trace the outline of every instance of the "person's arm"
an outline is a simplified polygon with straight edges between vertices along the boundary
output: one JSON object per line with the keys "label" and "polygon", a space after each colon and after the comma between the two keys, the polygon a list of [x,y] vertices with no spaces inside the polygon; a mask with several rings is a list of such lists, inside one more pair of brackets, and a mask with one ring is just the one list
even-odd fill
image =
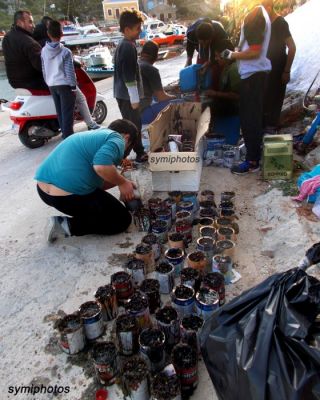
{"label": "person's arm", "polygon": [[187,60],[185,66],[186,67],[191,65],[195,49],[196,50],[198,46],[198,45],[195,34],[195,32],[191,32],[189,35],[187,32],[187,45],[186,43]]}
{"label": "person's arm", "polygon": [[34,69],[40,72],[42,72],[41,56],[41,51],[42,49],[39,43],[32,38],[30,38],[30,39],[24,49],[25,49],[25,53]]}
{"label": "person's arm", "polygon": [[119,60],[122,66],[121,71],[122,76],[128,91],[129,96],[131,105],[133,109],[138,109],[140,100],[138,89],[137,76],[136,77],[137,69],[137,60],[136,51],[133,44],[126,43],[123,48],[119,56],[123,59]]}
{"label": "person's arm", "polygon": [[217,91],[209,89],[205,91],[205,94],[210,97],[221,98],[231,100],[239,100],[239,94],[234,92],[227,92]]}
{"label": "person's arm", "polygon": [[296,50],[296,46],[294,41],[292,37],[290,35],[285,41],[286,45],[288,49],[287,59],[286,63],[282,76],[282,82],[285,84],[289,82],[290,80],[290,72],[293,61],[295,56]]}
{"label": "person's arm", "polygon": [[144,71],[143,66],[141,66],[142,78],[148,80],[151,87],[153,96],[156,97],[158,102],[162,101],[171,100],[177,97],[173,96],[175,95],[170,95],[166,93],[163,89],[161,78],[160,74],[158,69],[152,66],[152,67],[145,70]]}
{"label": "person's arm", "polygon": [[64,65],[63,65],[65,76],[66,74],[67,79],[72,90],[76,90],[76,86],[77,82],[76,83],[76,78],[73,61],[72,52],[67,49],[65,49],[69,51],[67,51],[63,60]]}
{"label": "person's arm", "polygon": [[135,197],[133,192],[134,188],[134,183],[128,180],[118,173],[117,168],[113,165],[94,165],[93,167],[95,171],[104,181],[104,188],[109,188],[114,186],[118,186],[120,191],[121,197],[124,201],[129,201]]}

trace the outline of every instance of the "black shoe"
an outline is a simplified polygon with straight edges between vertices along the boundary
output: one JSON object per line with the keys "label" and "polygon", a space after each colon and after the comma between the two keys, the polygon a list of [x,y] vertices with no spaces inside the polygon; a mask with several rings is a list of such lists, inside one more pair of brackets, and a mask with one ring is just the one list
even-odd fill
{"label": "black shoe", "polygon": [[47,227],[47,241],[50,243],[56,242],[55,241],[60,238],[65,238],[71,236],[71,235],[67,219],[67,217],[58,216],[54,216],[49,219]]}

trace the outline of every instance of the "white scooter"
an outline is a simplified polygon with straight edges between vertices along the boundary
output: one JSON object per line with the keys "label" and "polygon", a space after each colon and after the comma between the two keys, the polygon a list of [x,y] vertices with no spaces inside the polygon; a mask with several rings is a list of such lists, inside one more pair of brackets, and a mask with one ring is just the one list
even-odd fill
{"label": "white scooter", "polygon": [[[16,89],[16,96],[14,101],[3,104],[2,107],[10,111],[10,118],[13,122],[14,131],[18,134],[20,140],[26,147],[34,149],[43,146],[45,142],[61,133],[59,127],[56,111],[52,96],[48,90]],[[107,109],[105,97],[96,92],[96,87],[90,78],[82,68],[76,68],[78,86],[86,97],[89,109],[92,113],[93,118],[97,124],[101,124],[105,119],[107,115]],[[78,111],[75,110],[74,122],[81,122],[82,118]]]}

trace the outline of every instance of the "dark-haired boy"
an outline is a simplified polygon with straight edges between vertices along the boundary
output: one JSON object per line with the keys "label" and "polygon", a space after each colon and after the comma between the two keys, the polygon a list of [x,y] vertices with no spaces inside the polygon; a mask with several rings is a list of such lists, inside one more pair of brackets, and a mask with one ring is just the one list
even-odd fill
{"label": "dark-haired boy", "polygon": [[119,22],[120,26],[120,30],[123,34],[124,38],[117,47],[114,57],[114,97],[116,98],[122,117],[134,123],[138,130],[138,137],[135,145],[133,149],[136,154],[136,162],[143,162],[147,161],[147,155],[144,151],[141,139],[141,118],[139,110],[140,98],[143,98],[143,89],[141,76],[139,66],[137,60],[137,51],[135,45],[135,40],[138,39],[141,31],[141,24],[143,20],[140,14],[136,11],[125,11],[121,13]]}
{"label": "dark-haired boy", "polygon": [[42,68],[43,76],[45,81],[48,86],[53,98],[55,105],[59,123],[62,133],[62,138],[64,139],[74,133],[73,128],[74,109],[75,103],[76,79],[71,51],[63,46],[60,42],[60,40],[63,34],[61,24],[57,21],[50,21],[48,28],[48,35],[51,41],[46,43],[41,52]]}
{"label": "dark-haired boy", "polygon": [[105,191],[112,187],[118,186],[122,200],[129,201],[134,197],[134,183],[119,174],[116,167],[130,150],[136,139],[137,130],[134,124],[126,120],[116,120],[109,125],[108,129],[104,128],[94,131],[81,132],[71,136],[59,144],[42,163],[37,170],[35,176],[38,194],[44,203],[69,216],[55,216],[50,218],[48,228],[48,239],[50,243],[59,238],[92,234],[110,235],[122,232],[131,224],[131,217],[129,211],[113,196]]}

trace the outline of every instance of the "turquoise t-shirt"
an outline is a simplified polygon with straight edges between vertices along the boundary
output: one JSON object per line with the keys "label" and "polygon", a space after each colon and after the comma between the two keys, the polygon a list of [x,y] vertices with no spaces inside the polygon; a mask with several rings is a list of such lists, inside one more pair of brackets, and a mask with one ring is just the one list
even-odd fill
{"label": "turquoise t-shirt", "polygon": [[88,194],[92,192],[103,185],[103,180],[95,171],[93,165],[118,165],[121,161],[123,157],[125,148],[125,142],[123,138],[120,134],[108,129],[102,129],[92,132],[82,132],[71,135],[57,146],[42,163],[36,171],[35,178],[38,181],[52,184],[63,190],[74,194],[83,195]]}

